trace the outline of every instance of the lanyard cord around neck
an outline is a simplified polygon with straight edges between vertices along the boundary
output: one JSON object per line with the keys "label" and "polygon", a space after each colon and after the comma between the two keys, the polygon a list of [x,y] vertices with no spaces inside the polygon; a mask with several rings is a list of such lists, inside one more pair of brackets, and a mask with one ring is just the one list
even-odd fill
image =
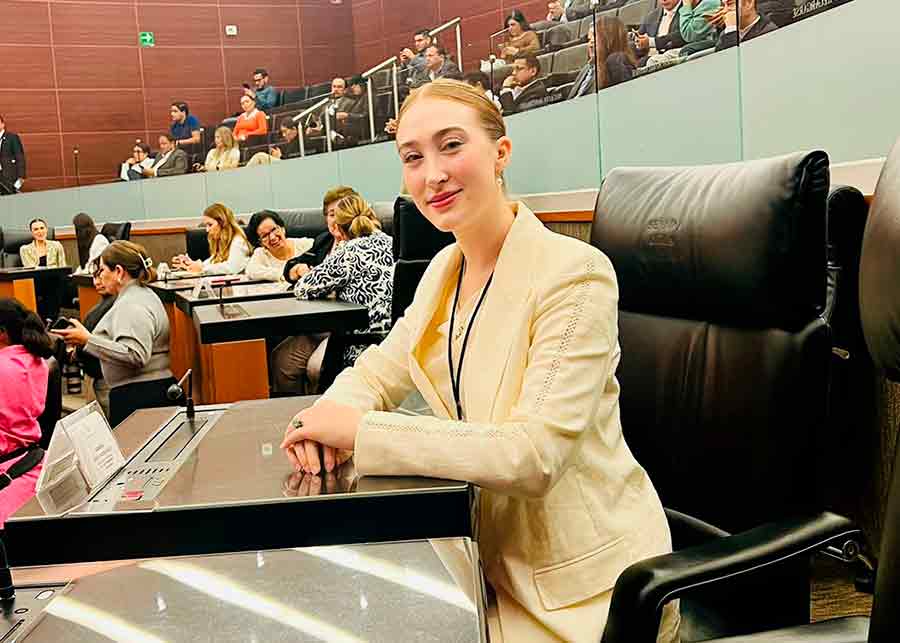
{"label": "lanyard cord around neck", "polygon": [[460,394],[461,388],[461,377],[464,358],[469,337],[473,325],[493,278],[492,272],[485,285],[469,320],[461,348],[458,367],[454,373],[453,355],[453,340],[455,324],[455,314],[459,299],[462,280],[465,268],[465,258],[463,257],[461,262],[457,285],[450,317],[450,327],[448,335],[448,359],[452,391],[456,407],[457,419],[463,421],[463,417]]}

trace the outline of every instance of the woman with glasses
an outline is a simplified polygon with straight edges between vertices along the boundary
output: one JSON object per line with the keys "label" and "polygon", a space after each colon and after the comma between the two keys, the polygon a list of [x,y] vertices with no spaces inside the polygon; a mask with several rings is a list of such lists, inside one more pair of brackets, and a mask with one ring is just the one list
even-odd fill
{"label": "woman with glasses", "polygon": [[263,210],[252,215],[247,228],[247,239],[255,249],[244,271],[249,278],[276,282],[284,280],[284,267],[287,261],[304,254],[312,248],[314,240],[310,238],[286,238],[284,220],[276,213],[269,210]]}
{"label": "woman with glasses", "polygon": [[109,419],[112,426],[117,425],[136,409],[168,405],[166,390],[174,381],[170,368],[168,318],[160,300],[146,285],[157,278],[150,258],[143,246],[127,241],[115,241],[101,254],[98,278],[107,294],[116,298],[112,306],[91,332],[79,320],[71,318],[71,328],[53,331],[70,346],[83,347],[84,352],[99,359],[103,377],[109,387]]}
{"label": "woman with glasses", "polygon": [[148,169],[152,166],[153,160],[150,155],[151,149],[149,145],[145,143],[136,143],[133,147],[133,155],[123,162],[120,171],[120,178],[125,181],[134,180],[144,179],[143,170]]}

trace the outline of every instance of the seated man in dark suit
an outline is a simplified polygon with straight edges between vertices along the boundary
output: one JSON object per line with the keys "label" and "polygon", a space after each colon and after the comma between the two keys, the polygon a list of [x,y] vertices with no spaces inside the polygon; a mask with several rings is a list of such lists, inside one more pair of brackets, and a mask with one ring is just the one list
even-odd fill
{"label": "seated man in dark suit", "polygon": [[[757,11],[757,0],[725,0],[724,29],[717,40],[716,51],[737,45],[739,40],[742,43],[763,34],[775,31],[778,27],[770,20]],[[737,10],[737,2],[740,2],[740,11]]]}
{"label": "seated man in dark suit", "polygon": [[520,112],[535,107],[541,106],[547,102],[547,92],[543,81],[539,79],[541,72],[541,65],[536,56],[530,54],[514,60],[512,74],[505,79],[500,95],[500,101],[505,115]]}
{"label": "seated man in dark suit", "polygon": [[433,44],[428,47],[425,52],[425,66],[422,70],[415,73],[409,81],[412,88],[418,88],[438,78],[461,78],[459,70],[457,66],[449,57],[445,49],[437,45]]}
{"label": "seated man in dark suit", "polygon": [[783,27],[793,22],[793,18],[794,0],[758,0],[757,5],[758,10],[761,15],[765,16],[779,27]]}
{"label": "seated man in dark suit", "polygon": [[659,0],[659,6],[644,17],[638,31],[638,35],[635,41],[635,48],[639,57],[639,66],[645,66],[649,57],[682,47],[685,43],[680,30],[679,8],[681,4],[681,0]]}
{"label": "seated man in dark suit", "polygon": [[159,151],[151,166],[144,169],[142,173],[146,177],[168,176],[179,175],[187,173],[189,165],[189,160],[185,151],[176,147],[174,138],[170,133],[166,133],[159,136]]}

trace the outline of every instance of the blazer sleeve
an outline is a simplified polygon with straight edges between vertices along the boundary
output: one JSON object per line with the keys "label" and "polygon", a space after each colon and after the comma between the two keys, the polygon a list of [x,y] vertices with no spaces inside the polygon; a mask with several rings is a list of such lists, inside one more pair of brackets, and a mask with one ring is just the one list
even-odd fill
{"label": "blazer sleeve", "polygon": [[666,51],[672,49],[678,49],[682,47],[686,44],[680,29],[680,18],[678,13],[674,18],[668,34],[661,36],[655,38],[656,47],[658,51]]}
{"label": "blazer sleeve", "polygon": [[345,287],[351,279],[351,257],[352,250],[348,253],[347,249],[339,249],[327,257],[324,261],[304,275],[295,285],[294,291],[297,298],[306,300],[323,298],[332,293]]}
{"label": "blazer sleeve", "polygon": [[64,267],[68,265],[64,247],[60,242],[53,242],[54,247],[56,248],[57,254],[57,260],[56,267]]}
{"label": "blazer sleeve", "polygon": [[29,243],[20,247],[19,252],[20,259],[24,267],[31,268],[38,266],[38,261],[34,253],[32,252],[33,244]]}
{"label": "blazer sleeve", "polygon": [[130,306],[123,310],[109,311],[116,316],[110,319],[111,338],[99,337],[92,334],[85,346],[85,352],[103,361],[115,362],[135,368],[143,368],[151,359],[154,340],[154,320],[148,309],[138,306]]}
{"label": "blazer sleeve", "polygon": [[157,169],[157,176],[166,176],[179,175],[187,173],[188,167],[188,158],[186,153],[180,149],[176,149],[172,154],[168,161],[162,166]]}
{"label": "blazer sleeve", "polygon": [[687,42],[693,42],[701,40],[706,37],[712,31],[712,27],[705,19],[706,15],[712,14],[719,5],[718,0],[711,2],[711,0],[695,0],[694,6],[688,8],[683,2],[679,10],[679,22],[680,32],[683,38]]}
{"label": "blazer sleeve", "polygon": [[223,274],[239,274],[244,270],[250,259],[250,251],[249,246],[245,240],[239,236],[234,238],[229,248],[229,255],[225,261],[216,263],[208,259],[203,261],[203,273],[208,275]]}
{"label": "blazer sleeve", "polygon": [[[537,305],[530,327],[532,338],[519,396],[508,417],[498,423],[456,421],[372,410],[364,415],[355,441],[356,470],[363,475],[421,475],[468,481],[506,495],[537,498],[547,494],[574,459],[584,431],[595,430],[596,419],[616,413],[606,391],[618,361],[617,324],[617,290],[612,264],[598,253],[591,253],[580,269],[561,274],[536,292]],[[368,378],[392,368],[401,351],[393,344],[364,361],[361,369]]]}
{"label": "blazer sleeve", "polygon": [[264,248],[260,247],[255,249],[245,269],[245,273],[249,278],[254,279],[276,282],[282,280],[282,269],[277,266],[268,265],[266,257],[267,252]]}

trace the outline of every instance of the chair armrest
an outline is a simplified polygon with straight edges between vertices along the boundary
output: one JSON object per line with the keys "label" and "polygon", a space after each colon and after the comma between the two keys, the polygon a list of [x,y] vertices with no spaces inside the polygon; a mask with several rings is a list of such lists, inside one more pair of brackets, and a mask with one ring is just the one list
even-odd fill
{"label": "chair armrest", "polygon": [[608,619],[601,643],[652,643],[656,641],[663,606],[692,589],[758,571],[792,558],[810,554],[840,540],[842,550],[845,542],[860,540],[861,531],[847,519],[829,512],[824,512],[817,515],[800,517],[764,525],[754,529],[668,554],[647,559],[631,565],[620,576],[615,585]]}

